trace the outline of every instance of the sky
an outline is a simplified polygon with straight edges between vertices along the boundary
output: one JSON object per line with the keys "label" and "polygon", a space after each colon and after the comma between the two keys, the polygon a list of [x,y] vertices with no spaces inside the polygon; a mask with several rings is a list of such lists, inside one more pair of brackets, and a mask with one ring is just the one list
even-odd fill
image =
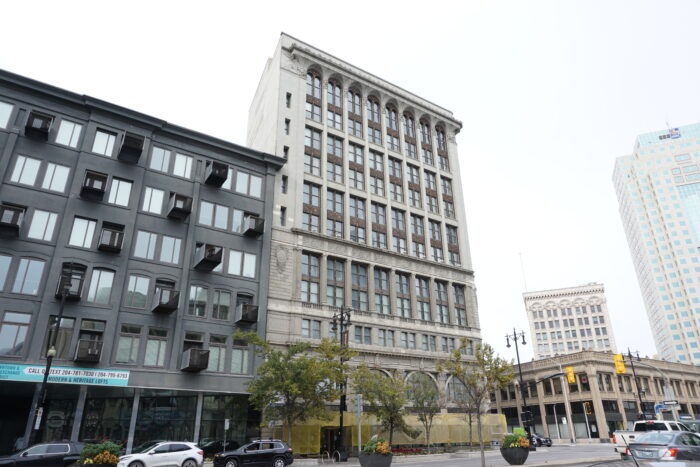
{"label": "sky", "polygon": [[[514,358],[514,349],[505,347],[505,334],[514,328],[530,332],[521,293],[598,282],[604,284],[618,349],[652,356],[656,352],[619,215],[612,179],[615,157],[631,153],[638,134],[700,121],[699,2],[674,0],[586,1],[405,1],[302,2],[146,1],[94,2],[40,0],[32,2],[3,2],[0,35],[0,68],[79,93],[109,101],[192,129],[245,145],[248,109],[267,58],[271,56],[282,31],[311,44],[448,109],[464,124],[457,140],[483,337],[506,358]],[[521,351],[525,361],[533,356],[530,338]]]}

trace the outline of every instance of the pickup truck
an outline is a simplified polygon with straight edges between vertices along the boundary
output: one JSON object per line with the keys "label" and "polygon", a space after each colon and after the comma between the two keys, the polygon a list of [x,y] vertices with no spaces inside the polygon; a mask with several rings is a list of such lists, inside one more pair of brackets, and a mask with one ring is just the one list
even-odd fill
{"label": "pickup truck", "polygon": [[649,431],[692,431],[683,423],[673,421],[657,420],[644,420],[635,422],[633,430],[619,430],[614,432],[612,436],[612,442],[615,452],[619,453],[624,461],[628,457],[625,455],[626,449],[630,443],[634,443],[637,436]]}

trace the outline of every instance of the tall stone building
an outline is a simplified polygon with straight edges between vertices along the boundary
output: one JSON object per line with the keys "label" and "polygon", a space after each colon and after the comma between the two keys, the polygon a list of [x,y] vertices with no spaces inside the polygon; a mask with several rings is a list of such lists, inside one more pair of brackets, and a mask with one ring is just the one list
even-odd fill
{"label": "tall stone building", "polygon": [[616,351],[615,342],[604,293],[604,284],[592,283],[585,285],[541,291],[522,293],[530,326],[530,333],[536,359],[578,352],[581,350]]}
{"label": "tall stone building", "polygon": [[[460,165],[455,138],[462,126],[450,111],[288,35],[282,34],[273,56],[268,60],[250,109],[247,145],[281,156],[289,161],[276,177],[267,339],[278,346],[301,340],[317,341],[336,334],[330,321],[342,308],[351,310],[350,347],[360,353],[359,359],[382,368],[435,373],[437,361],[445,359],[464,336],[472,347],[481,339],[460,175]],[[448,383],[440,376],[435,383],[444,386]]]}
{"label": "tall stone building", "polygon": [[619,209],[657,350],[662,359],[700,365],[699,333],[700,329],[700,291],[697,286],[700,281],[700,156],[700,123],[638,135],[632,154],[617,158],[613,177],[619,203]]}

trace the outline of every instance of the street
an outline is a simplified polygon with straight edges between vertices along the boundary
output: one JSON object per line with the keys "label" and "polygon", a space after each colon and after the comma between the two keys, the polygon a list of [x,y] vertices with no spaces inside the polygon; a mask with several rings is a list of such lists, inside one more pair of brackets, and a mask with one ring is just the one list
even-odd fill
{"label": "street", "polygon": [[[573,446],[558,446],[538,448],[536,452],[531,452],[525,464],[526,466],[543,465],[588,465],[598,462],[613,461],[620,460],[619,455],[613,452],[613,447],[609,444],[581,444]],[[399,464],[402,466],[459,467],[480,467],[480,457],[478,452],[462,452],[448,455],[420,456],[395,456],[392,464]],[[504,467],[508,465],[498,450],[486,451],[486,466],[491,467]],[[319,465],[317,460],[295,460],[294,465]],[[357,458],[351,458],[347,465],[358,465]]]}

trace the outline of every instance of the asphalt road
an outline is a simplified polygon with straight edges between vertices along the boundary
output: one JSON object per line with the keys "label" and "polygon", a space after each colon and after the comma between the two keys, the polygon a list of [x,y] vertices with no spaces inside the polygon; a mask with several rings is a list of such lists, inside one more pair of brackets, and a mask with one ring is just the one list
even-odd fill
{"label": "asphalt road", "polygon": [[[554,446],[549,448],[545,447],[538,448],[536,452],[531,452],[524,466],[565,465],[569,466],[588,465],[599,462],[620,460],[619,454],[614,453],[612,444],[600,444],[586,445],[581,444],[573,446]],[[392,466],[404,467],[415,466],[438,467],[481,467],[479,452],[471,453],[457,453],[450,455],[424,456],[407,456],[395,457]],[[502,457],[500,451],[486,451],[486,467],[505,467],[509,465]],[[305,461],[299,462],[295,461],[292,467],[296,465],[311,465],[311,461]],[[357,458],[351,458],[347,466],[357,465]],[[312,463],[318,465],[317,460]]]}

